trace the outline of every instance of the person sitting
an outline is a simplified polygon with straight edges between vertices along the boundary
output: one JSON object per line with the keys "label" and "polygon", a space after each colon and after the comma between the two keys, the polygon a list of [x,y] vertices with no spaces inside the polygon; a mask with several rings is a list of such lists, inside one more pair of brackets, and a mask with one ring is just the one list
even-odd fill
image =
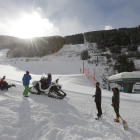
{"label": "person sitting", "polygon": [[4,77],[0,80],[0,86],[4,81],[6,76],[2,76]]}
{"label": "person sitting", "polygon": [[16,87],[15,84],[10,84],[10,85],[5,81],[5,77],[7,76],[3,76],[3,77],[0,81],[0,89],[3,90],[8,90],[8,88],[10,88],[14,86],[15,87]]}
{"label": "person sitting", "polygon": [[43,89],[47,89],[52,80],[52,77],[50,73],[48,73],[48,77],[44,79],[41,80],[41,88]]}
{"label": "person sitting", "polygon": [[48,85],[52,82],[52,78],[51,73],[48,73],[48,78],[46,80],[46,84]]}

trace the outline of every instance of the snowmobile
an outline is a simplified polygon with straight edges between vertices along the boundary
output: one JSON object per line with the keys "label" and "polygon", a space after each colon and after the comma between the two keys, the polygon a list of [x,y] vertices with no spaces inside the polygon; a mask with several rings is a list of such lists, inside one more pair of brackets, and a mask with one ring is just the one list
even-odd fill
{"label": "snowmobile", "polygon": [[7,85],[9,84],[5,81],[0,85],[0,89],[3,90],[7,90],[12,87],[16,87],[15,84],[13,84]]}
{"label": "snowmobile", "polygon": [[48,97],[59,99],[63,99],[67,94],[61,89],[62,87],[62,85],[58,84],[59,79],[58,79],[54,82],[51,83],[51,84],[44,86],[44,80],[45,82],[47,78],[43,75],[40,80],[41,81],[33,81],[32,84],[33,86],[29,88],[29,92],[32,94],[34,94],[41,95],[39,94],[44,93],[48,95]]}

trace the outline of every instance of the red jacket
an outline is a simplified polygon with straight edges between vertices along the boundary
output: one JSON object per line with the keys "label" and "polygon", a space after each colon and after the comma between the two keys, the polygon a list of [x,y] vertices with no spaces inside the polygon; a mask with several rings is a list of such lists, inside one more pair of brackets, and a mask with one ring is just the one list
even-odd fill
{"label": "red jacket", "polygon": [[2,78],[0,82],[0,86],[2,84],[5,79],[6,78]]}

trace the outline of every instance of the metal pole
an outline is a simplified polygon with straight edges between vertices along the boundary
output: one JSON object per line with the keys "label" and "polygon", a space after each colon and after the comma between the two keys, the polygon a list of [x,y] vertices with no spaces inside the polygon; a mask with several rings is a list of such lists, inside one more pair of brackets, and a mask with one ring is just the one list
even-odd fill
{"label": "metal pole", "polygon": [[84,73],[84,60],[83,62],[83,75]]}
{"label": "metal pole", "polygon": [[90,45],[91,43],[91,34],[90,36]]}
{"label": "metal pole", "polygon": [[94,86],[95,84],[95,71],[94,73]]}
{"label": "metal pole", "polygon": [[108,81],[108,89],[110,92],[110,83]]}

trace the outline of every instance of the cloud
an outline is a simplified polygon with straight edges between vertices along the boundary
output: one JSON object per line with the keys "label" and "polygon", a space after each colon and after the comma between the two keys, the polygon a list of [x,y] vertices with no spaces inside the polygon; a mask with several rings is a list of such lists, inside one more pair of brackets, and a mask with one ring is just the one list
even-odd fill
{"label": "cloud", "polygon": [[7,27],[5,26],[6,25],[0,22],[0,34],[3,35],[7,35],[8,34]]}
{"label": "cloud", "polygon": [[68,35],[80,33],[83,33],[85,31],[85,27],[83,25],[77,17],[74,17],[70,18],[64,18],[59,21],[56,22],[56,23],[58,26],[60,30],[61,35],[65,36]]}
{"label": "cloud", "polygon": [[42,10],[39,6],[37,9],[37,10],[32,11],[32,13],[31,14],[22,12],[18,17],[13,19],[11,18],[5,18],[5,20],[0,22],[0,34],[5,35],[7,35],[19,37],[21,38],[34,37],[48,36],[59,35],[59,28],[54,26],[54,24],[47,18],[43,18],[41,15]]}
{"label": "cloud", "polygon": [[[35,11],[35,12],[39,12],[37,13],[42,14],[43,13],[43,9],[41,7],[37,7]],[[34,11],[34,10],[33,9],[33,11]]]}
{"label": "cloud", "polygon": [[108,25],[106,25],[104,29],[107,30],[115,29],[111,26],[109,25]]}
{"label": "cloud", "polygon": [[101,0],[89,0],[88,2],[84,0],[48,0],[1,0],[0,3],[0,34],[14,35],[10,32],[11,30],[11,26],[13,29],[13,25],[17,25],[17,23],[21,21],[23,16],[33,16],[33,13],[36,12],[40,15],[39,16],[41,26],[36,26],[36,29],[41,29],[43,33],[44,36],[51,35],[67,35],[71,34],[82,33],[86,31],[95,31],[104,29],[107,30],[115,28],[130,27],[135,27],[139,25],[140,21],[139,15],[140,11],[139,7],[140,1],[138,0],[130,1],[132,0],[105,0],[107,1]]}

